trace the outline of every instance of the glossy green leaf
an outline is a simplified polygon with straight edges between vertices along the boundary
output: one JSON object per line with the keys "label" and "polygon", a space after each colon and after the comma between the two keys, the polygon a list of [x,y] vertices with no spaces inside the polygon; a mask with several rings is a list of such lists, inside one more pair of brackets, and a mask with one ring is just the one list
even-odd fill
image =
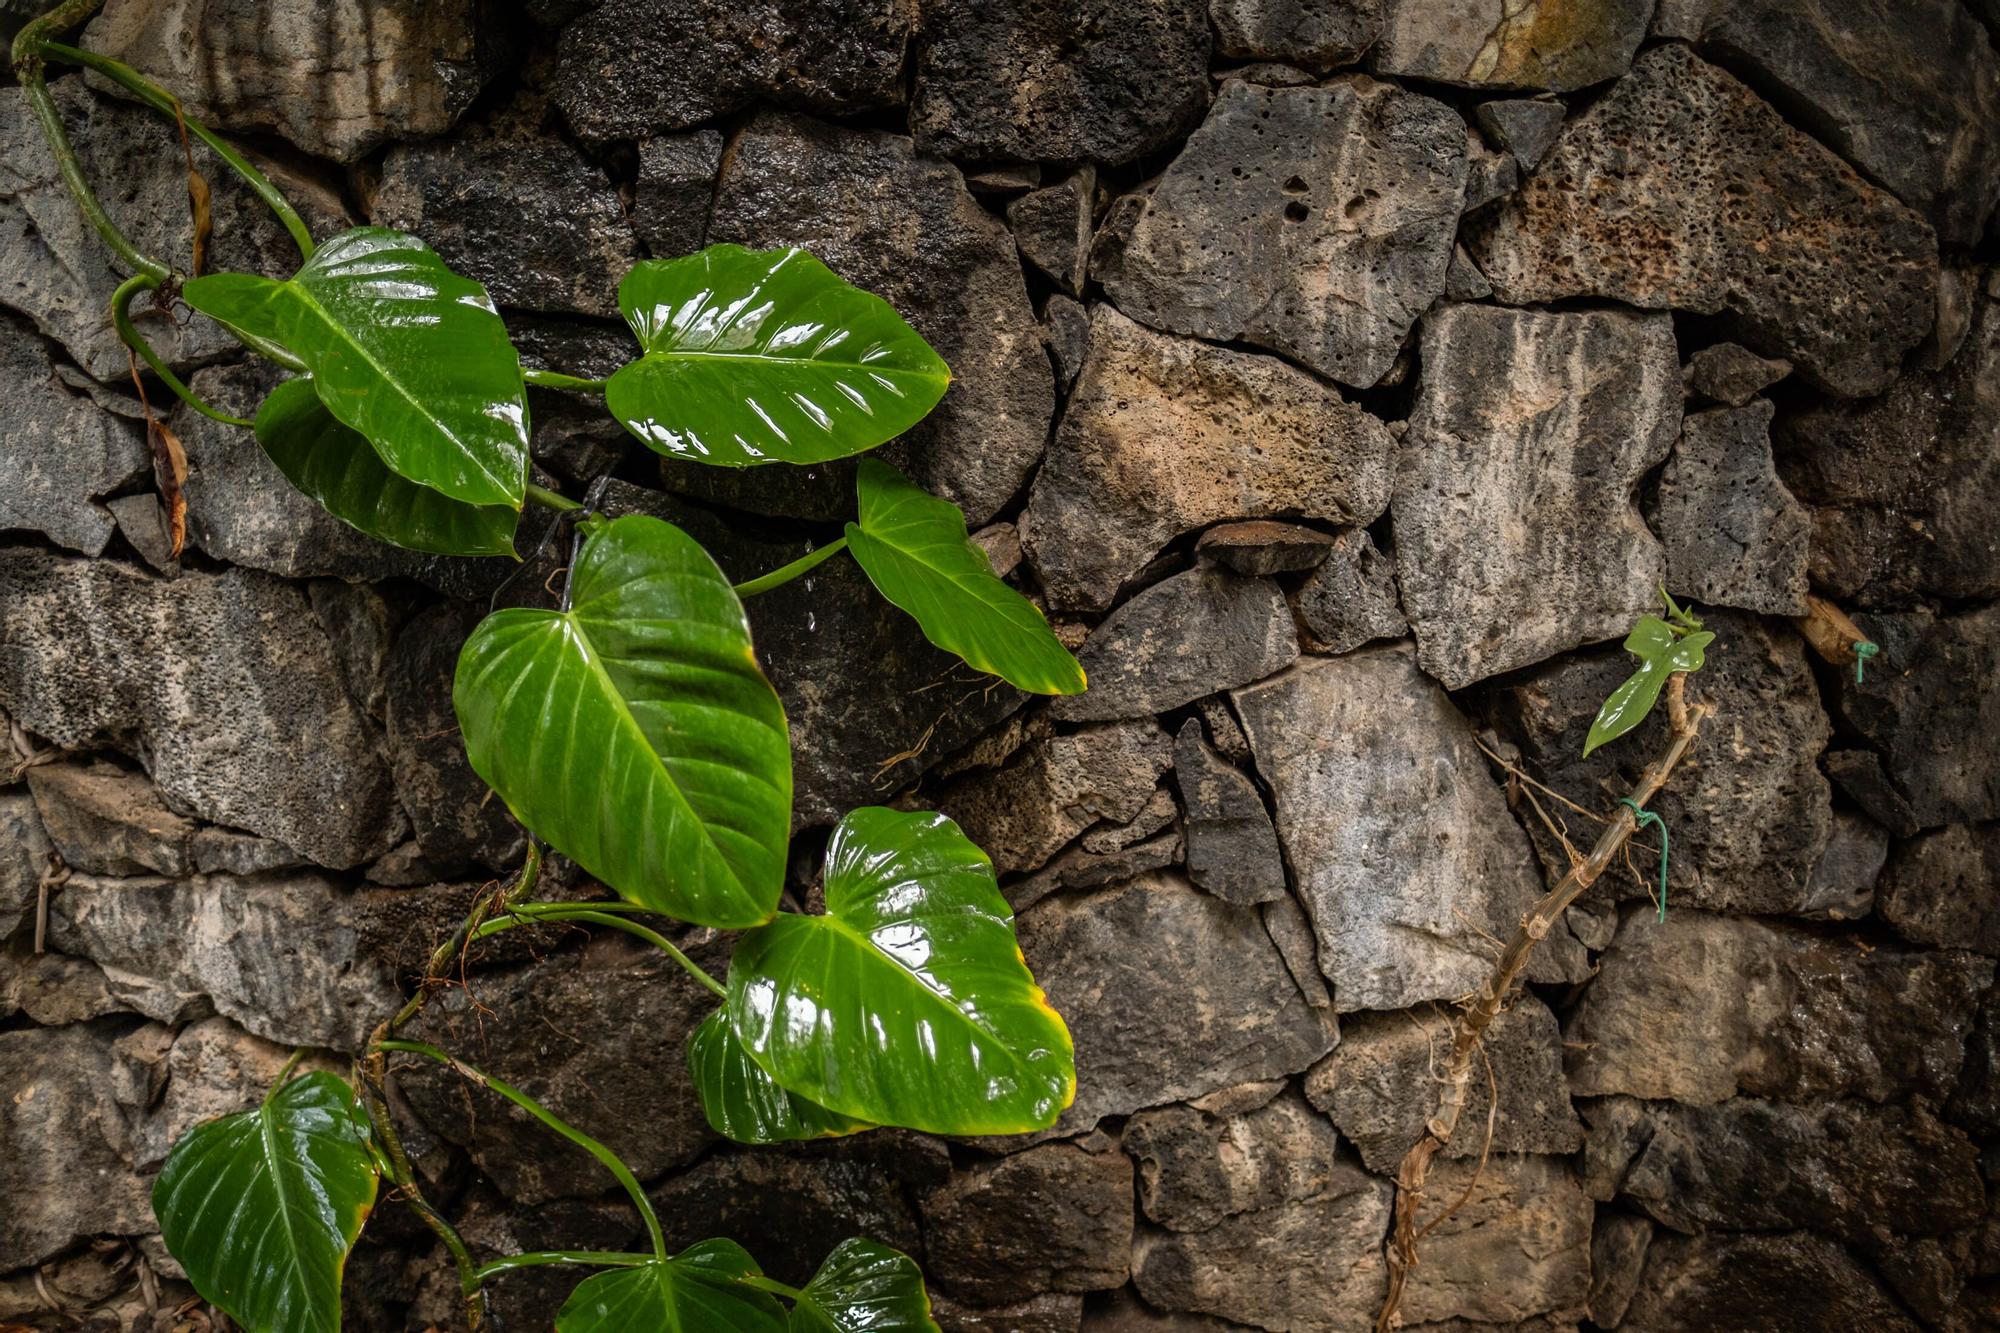
{"label": "glossy green leaf", "polygon": [[949,370],[932,349],[886,302],[843,281],[816,258],[799,249],[759,251],[718,244],[681,260],[639,262],[619,285],[618,304],[642,345],[642,355],[616,372],[606,386],[606,407],[637,437],[661,454],[708,464],[741,467],[773,462],[810,463],[845,457],[877,446],[915,425],[936,405],[949,383]]}
{"label": "glossy green leaf", "polygon": [[1697,672],[1704,663],[1704,649],[1716,638],[1713,632],[1704,631],[1677,637],[1672,628],[1659,618],[1648,614],[1640,619],[1622,646],[1641,659],[1641,667],[1608,696],[1590,727],[1583,753],[1585,757],[1600,746],[1632,730],[1651,712],[1667,679],[1676,672]]}
{"label": "glossy green leaf", "polygon": [[831,1254],[805,1288],[790,1315],[791,1333],[938,1333],[920,1269],[910,1257],[879,1242],[857,1237],[843,1242]]}
{"label": "glossy green leaf", "polygon": [[871,807],[853,811],[836,827],[827,850],[824,915],[784,915],[742,939],[730,964],[726,1012],[746,1051],[780,1085],[840,1114],[874,1122],[954,1135],[1021,1132],[1050,1126],[1075,1097],[1071,1036],[1025,966],[988,858],[944,815]]}
{"label": "glossy green leaf", "polygon": [[192,279],[182,290],[188,304],[243,332],[281,345],[305,363],[319,395],[336,418],[368,439],[387,466],[399,476],[467,504],[521,507],[528,455],[527,411],[518,357],[483,286],[454,273],[421,240],[383,228],[363,226],[324,243],[290,281],[278,281],[242,274],[220,274]]}
{"label": "glossy green leaf", "polygon": [[378,1180],[363,1113],[347,1083],[329,1073],[315,1071],[274,1089],[258,1108],[200,1124],[175,1143],[153,1188],[153,1205],[167,1248],[187,1272],[195,1291],[253,1333],[336,1333],[340,1326],[340,1288],[345,1261],[375,1201]]}
{"label": "glossy green leaf", "polygon": [[718,1008],[689,1035],[688,1060],[696,1093],[709,1124],[718,1133],[739,1143],[760,1144],[840,1136],[872,1128],[868,1123],[837,1114],[783,1089],[749,1057],[727,1020],[724,1009]]}
{"label": "glossy green leaf", "polygon": [[309,378],[283,382],[267,396],[255,419],[255,434],[266,454],[296,488],[319,503],[337,518],[370,536],[404,548],[437,554],[511,556],[519,511],[503,505],[469,505],[408,481],[390,471],[362,436],[337,421],[321,402]]}
{"label": "glossy green leaf", "polygon": [[781,892],[789,837],[792,779],[787,724],[777,696],[757,665],[741,603],[704,548],[678,528],[648,516],[628,516],[602,525],[587,541],[572,573],[570,610],[505,609],[487,617],[467,640],[458,663],[453,698],[471,765],[527,827],[633,903],[696,924],[739,929],[769,920]]}
{"label": "glossy green leaf", "polygon": [[968,539],[964,517],[957,506],[924,492],[886,462],[862,460],[857,479],[859,521],[845,527],[851,553],[881,593],[916,620],[928,640],[979,670],[998,675],[1025,691],[1047,694],[1078,694],[1086,688],[1085,673],[1033,604],[994,575],[986,553]]}
{"label": "glossy green leaf", "polygon": [[556,1316],[556,1333],[781,1333],[787,1328],[784,1310],[775,1298],[738,1280],[762,1274],[750,1255],[731,1240],[713,1239],[698,1243],[670,1259],[601,1273],[578,1285]]}

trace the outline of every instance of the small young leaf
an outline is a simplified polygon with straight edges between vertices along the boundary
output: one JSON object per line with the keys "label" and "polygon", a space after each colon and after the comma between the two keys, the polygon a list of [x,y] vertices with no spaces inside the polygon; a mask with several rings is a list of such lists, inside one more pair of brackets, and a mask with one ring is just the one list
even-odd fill
{"label": "small young leaf", "polygon": [[572,1293],[555,1318],[556,1333],[664,1333],[671,1330],[747,1333],[785,1333],[785,1311],[775,1298],[737,1280],[762,1273],[751,1256],[731,1240],[713,1239],[697,1243],[670,1259],[605,1272],[585,1280]]}
{"label": "small young leaf", "polygon": [[635,904],[699,925],[739,929],[769,920],[781,893],[790,832],[792,772],[786,720],[778,697],[758,667],[742,606],[728,581],[703,548],[678,527],[636,514],[601,525],[585,545],[572,574],[570,610],[505,608],[482,621],[461,651],[452,694],[470,764],[527,827]]}
{"label": "small young leaf", "polygon": [[267,396],[254,421],[255,434],[266,454],[296,488],[322,505],[337,518],[371,537],[408,549],[437,554],[511,556],[518,511],[503,505],[468,505],[392,473],[362,436],[337,421],[322,403],[308,378],[283,382]]}
{"label": "small young leaf", "polygon": [[927,343],[884,301],[845,282],[802,249],[759,251],[718,244],[685,259],[639,262],[619,285],[618,304],[642,345],[642,355],[614,373],[606,387],[606,407],[639,439],[661,454],[713,465],[743,467],[773,462],[812,463],[845,457],[877,446],[915,425],[936,405],[949,383],[949,370]]}
{"label": "small young leaf", "polygon": [[916,620],[928,640],[979,670],[994,674],[1029,692],[1059,695],[1081,693],[1086,685],[1083,669],[1052,632],[1039,609],[995,576],[985,552],[968,540],[963,513],[955,505],[922,491],[892,466],[874,459],[863,459],[857,475],[859,522],[846,525],[850,552],[880,592]]}
{"label": "small young leaf", "polygon": [[1704,631],[1677,638],[1671,627],[1657,617],[1648,614],[1640,619],[1622,646],[1642,660],[1639,669],[1608,696],[1589,729],[1583,754],[1587,756],[1600,746],[1632,730],[1651,712],[1667,679],[1676,672],[1696,672],[1703,664],[1703,649],[1716,638],[1713,632]]}
{"label": "small young leaf", "polygon": [[727,1014],[746,1051],[779,1085],[837,1113],[872,1122],[948,1134],[1014,1133],[1049,1127],[1075,1097],[1075,1069],[1070,1034],[1025,965],[989,859],[941,814],[870,807],[851,812],[835,829],[827,851],[824,915],[783,915],[741,939],[729,968]]}
{"label": "small young leaf", "polygon": [[921,1273],[914,1260],[901,1252],[873,1240],[856,1236],[837,1246],[802,1292],[802,1298],[791,1312],[790,1333],[938,1333]]}
{"label": "small young leaf", "polygon": [[730,1025],[724,1009],[718,1008],[690,1034],[687,1056],[695,1089],[709,1125],[718,1133],[739,1143],[762,1144],[840,1136],[872,1128],[865,1122],[840,1115],[782,1088],[748,1056]]}
{"label": "small young leaf", "polygon": [[315,1071],[276,1088],[258,1108],[200,1124],[176,1142],[154,1186],[152,1200],[166,1246],[187,1272],[195,1291],[253,1333],[339,1333],[340,1289],[345,1261],[375,1201],[378,1179],[364,1117],[347,1083],[329,1073]]}
{"label": "small young leaf", "polygon": [[306,364],[319,396],[338,420],[363,435],[395,474],[467,504],[521,507],[526,481],[529,424],[518,357],[483,286],[453,272],[419,239],[378,227],[361,227],[329,240],[288,282],[229,272],[192,279],[182,289],[186,303],[233,328],[284,347]]}

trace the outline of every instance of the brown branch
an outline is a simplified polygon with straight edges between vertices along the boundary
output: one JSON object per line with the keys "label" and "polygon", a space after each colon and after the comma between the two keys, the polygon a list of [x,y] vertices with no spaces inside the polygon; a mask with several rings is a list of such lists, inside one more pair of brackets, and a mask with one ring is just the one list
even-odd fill
{"label": "brown branch", "polygon": [[[1437,1112],[1426,1122],[1424,1134],[1405,1156],[1396,1175],[1397,1199],[1387,1254],[1390,1287],[1375,1325],[1376,1333],[1389,1333],[1400,1325],[1399,1310],[1409,1272],[1417,1264],[1417,1244],[1423,1233],[1416,1224],[1430,1165],[1450,1141],[1466,1106],[1475,1056],[1485,1034],[1517,984],[1535,945],[1546,937],[1568,907],[1602,875],[1636,830],[1637,821],[1631,810],[1621,804],[1587,858],[1572,866],[1566,875],[1525,914],[1510,941],[1458,1023],[1442,1079],[1444,1085]],[[1684,673],[1674,673],[1665,691],[1670,733],[1666,745],[1645,770],[1629,797],[1642,809],[1653,799],[1689,751],[1701,721],[1713,710],[1706,704],[1687,705]]]}

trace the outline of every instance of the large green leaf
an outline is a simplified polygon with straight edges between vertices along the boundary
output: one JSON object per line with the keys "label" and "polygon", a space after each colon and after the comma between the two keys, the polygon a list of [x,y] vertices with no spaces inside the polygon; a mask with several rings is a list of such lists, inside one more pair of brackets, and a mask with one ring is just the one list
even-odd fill
{"label": "large green leaf", "polygon": [[920,1269],[909,1256],[878,1242],[857,1236],[838,1245],[804,1289],[790,1316],[790,1333],[938,1333]]}
{"label": "large green leaf", "polygon": [[870,807],[851,812],[834,830],[827,854],[824,915],[784,915],[741,940],[729,968],[727,1013],[746,1050],[780,1085],[840,1114],[877,1123],[952,1134],[1011,1133],[1047,1127],[1071,1103],[1075,1089],[1071,1035],[1025,966],[988,858],[944,815]]}
{"label": "large green leaf", "polygon": [[1713,632],[1704,631],[1678,636],[1666,622],[1651,614],[1641,617],[1623,644],[1625,649],[1641,658],[1641,668],[1608,695],[1589,729],[1583,753],[1586,757],[1595,749],[1635,728],[1652,710],[1667,679],[1676,672],[1697,672],[1704,663],[1704,649],[1716,638]]}
{"label": "large green leaf", "polygon": [[727,929],[769,920],[781,892],[789,834],[792,780],[786,721],[778,697],[757,666],[742,606],[727,580],[701,546],[677,527],[647,516],[627,516],[603,525],[588,539],[572,573],[570,610],[506,609],[487,617],[467,640],[458,663],[453,698],[471,765],[525,825],[628,900],[685,921]]}
{"label": "large green leaf", "polygon": [[153,1206],[168,1250],[186,1271],[196,1291],[253,1333],[336,1333],[340,1326],[340,1289],[345,1261],[376,1198],[378,1180],[362,1113],[348,1085],[332,1074],[317,1071],[275,1088],[257,1109],[201,1123],[175,1143],[153,1188]]}
{"label": "large green leaf", "polygon": [[837,1114],[783,1089],[749,1057],[727,1020],[725,1010],[719,1007],[689,1035],[688,1060],[695,1089],[708,1123],[718,1133],[740,1143],[759,1144],[840,1136],[871,1128],[867,1123]]}
{"label": "large green leaf", "polygon": [[339,519],[370,536],[412,550],[449,555],[511,555],[519,511],[503,505],[468,505],[392,473],[362,436],[337,421],[324,406],[309,379],[293,379],[280,385],[266,397],[255,419],[255,435],[268,456],[292,484]]}
{"label": "large green leaf", "polygon": [[722,1238],[700,1242],[670,1259],[602,1273],[579,1284],[556,1316],[556,1333],[785,1333],[785,1311],[775,1298],[740,1281],[744,1277],[762,1276],[758,1265],[738,1244]]}
{"label": "large green leaf", "polygon": [[859,521],[845,527],[851,553],[874,584],[891,602],[915,618],[928,640],[979,670],[998,675],[1025,691],[1047,694],[1075,694],[1086,689],[1085,673],[1033,604],[994,575],[986,553],[968,539],[964,517],[957,506],[926,493],[885,462],[862,460],[857,479]]}
{"label": "large green leaf", "polygon": [[233,273],[195,278],[182,289],[188,304],[243,332],[277,343],[304,362],[323,401],[337,419],[366,437],[392,472],[466,504],[521,507],[528,454],[527,411],[518,357],[483,286],[454,273],[421,240],[383,228],[363,226],[323,244],[290,281]]}
{"label": "large green leaf", "polygon": [[642,355],[613,374],[606,388],[607,407],[634,435],[661,454],[709,464],[742,467],[772,462],[813,463],[852,455],[890,440],[925,417],[949,385],[949,370],[932,349],[886,302],[843,281],[816,258],[799,249],[759,251],[718,244],[684,259],[639,262],[619,285],[618,303],[642,345]]}

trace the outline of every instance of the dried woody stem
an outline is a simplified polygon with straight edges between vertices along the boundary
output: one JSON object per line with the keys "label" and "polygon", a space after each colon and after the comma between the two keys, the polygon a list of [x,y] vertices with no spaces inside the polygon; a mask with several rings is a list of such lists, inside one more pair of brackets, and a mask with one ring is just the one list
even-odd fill
{"label": "dried woody stem", "polygon": [[[1418,1241],[1457,1205],[1419,1230],[1417,1220],[1431,1163],[1450,1141],[1466,1107],[1476,1056],[1482,1049],[1482,1038],[1516,986],[1535,945],[1547,935],[1567,908],[1604,873],[1639,825],[1630,808],[1620,805],[1588,856],[1581,860],[1524,916],[1479,991],[1458,1022],[1442,1075],[1443,1089],[1436,1114],[1427,1121],[1424,1136],[1408,1151],[1397,1172],[1397,1199],[1388,1249],[1389,1289],[1375,1326],[1377,1333],[1387,1333],[1400,1326],[1399,1309],[1409,1271],[1416,1266]],[[1664,691],[1671,733],[1665,746],[1651,762],[1629,796],[1642,809],[1660,791],[1693,744],[1700,722],[1713,711],[1711,705],[1686,703],[1684,673],[1674,673]]]}

